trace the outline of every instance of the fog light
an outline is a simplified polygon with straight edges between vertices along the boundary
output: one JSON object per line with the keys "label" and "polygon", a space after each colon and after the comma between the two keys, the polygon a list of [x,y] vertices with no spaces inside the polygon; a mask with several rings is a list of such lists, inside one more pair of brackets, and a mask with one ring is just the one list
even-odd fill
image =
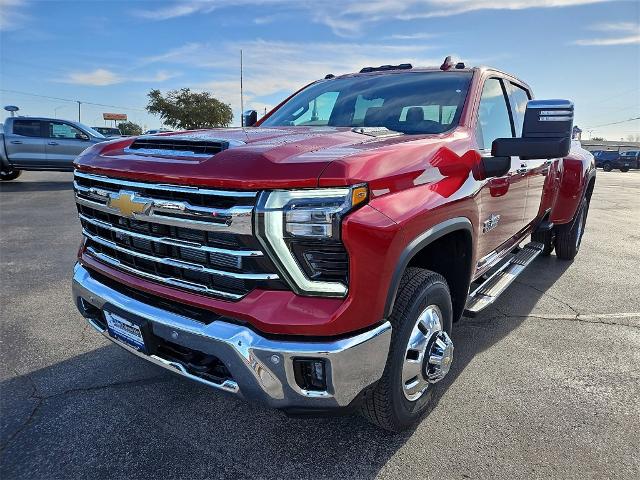
{"label": "fog light", "polygon": [[295,380],[299,387],[305,390],[314,391],[327,391],[325,359],[294,359],[293,363]]}

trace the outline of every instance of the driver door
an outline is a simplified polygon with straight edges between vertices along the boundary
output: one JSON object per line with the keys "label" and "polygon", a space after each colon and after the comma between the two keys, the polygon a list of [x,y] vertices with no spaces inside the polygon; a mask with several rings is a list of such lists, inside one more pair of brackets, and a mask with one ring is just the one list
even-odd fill
{"label": "driver door", "polygon": [[71,169],[73,162],[78,155],[91,144],[88,135],[72,125],[63,121],[47,121],[45,128],[47,135],[45,142],[45,146],[47,161],[52,168],[67,169]]}
{"label": "driver door", "polygon": [[[527,169],[519,157],[512,157],[510,169],[504,176],[488,179],[480,191],[478,244],[479,248],[479,259],[486,257],[518,233],[525,225],[524,217],[528,186],[526,173]],[[477,136],[481,156],[490,156],[492,143],[497,138],[515,137],[515,133],[509,110],[507,93],[504,80],[496,77],[486,79],[483,88],[477,116]]]}

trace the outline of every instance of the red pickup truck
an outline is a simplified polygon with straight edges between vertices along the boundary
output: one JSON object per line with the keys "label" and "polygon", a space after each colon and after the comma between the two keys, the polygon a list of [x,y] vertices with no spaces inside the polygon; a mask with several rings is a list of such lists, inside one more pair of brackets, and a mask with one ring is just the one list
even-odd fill
{"label": "red pickup truck", "polygon": [[447,60],[440,68],[414,68],[410,65],[367,67],[357,73],[322,78],[290,96],[257,123],[254,111],[243,114],[244,128],[202,130],[114,140],[88,148],[75,161],[74,191],[84,236],[73,275],[73,296],[81,313],[95,329],[136,355],[200,383],[297,415],[357,410],[382,427],[396,432],[414,424],[427,409],[435,385],[447,375],[453,360],[452,325],[463,316],[473,316],[494,301],[537,255],[555,253],[561,259],[572,260],[578,252],[595,180],[594,158],[571,139],[574,104],[565,100],[534,100],[529,86],[514,76],[489,68],[470,68]]}

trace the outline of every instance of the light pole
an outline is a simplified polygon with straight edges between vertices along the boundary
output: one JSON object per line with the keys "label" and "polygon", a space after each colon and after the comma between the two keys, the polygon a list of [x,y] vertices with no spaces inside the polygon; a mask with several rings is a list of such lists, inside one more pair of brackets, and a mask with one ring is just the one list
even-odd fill
{"label": "light pole", "polygon": [[58,119],[57,112],[60,108],[63,108],[67,106],[68,105],[61,105],[59,106],[54,108],[54,118]]}

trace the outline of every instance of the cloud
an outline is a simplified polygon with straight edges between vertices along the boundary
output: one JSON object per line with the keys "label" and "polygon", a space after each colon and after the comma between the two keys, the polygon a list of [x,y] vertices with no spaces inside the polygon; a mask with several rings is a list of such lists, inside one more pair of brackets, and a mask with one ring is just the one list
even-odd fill
{"label": "cloud", "polygon": [[436,34],[424,33],[414,33],[412,34],[399,34],[391,35],[384,38],[394,40],[411,40],[430,39],[436,37]]}
{"label": "cloud", "polygon": [[27,4],[26,0],[0,0],[0,31],[16,30],[23,26],[28,17],[23,11]]}
{"label": "cloud", "polygon": [[592,25],[589,29],[596,31],[611,33],[612,34],[617,33],[617,35],[596,38],[580,39],[572,42],[573,45],[584,46],[612,46],[625,45],[640,44],[640,24],[631,22],[615,22],[613,23],[603,23]]}
{"label": "cloud", "polygon": [[111,85],[124,82],[123,81],[122,77],[109,70],[99,68],[90,72],[72,72],[67,75],[65,83],[69,83],[82,85],[103,86]]}
{"label": "cloud", "polygon": [[[335,34],[345,37],[352,37],[360,35],[367,25],[391,20],[412,20],[457,15],[480,10],[518,10],[534,8],[555,8],[576,6],[613,1],[614,0],[537,0],[533,2],[529,0],[369,0],[365,2],[358,0],[342,0],[338,9],[332,2],[305,0],[196,0],[176,2],[164,8],[136,11],[135,14],[144,18],[156,20],[164,20],[196,14],[205,14],[220,9],[241,6],[263,6],[268,5],[280,7],[287,11],[295,10],[305,12],[313,22],[328,26]],[[276,20],[269,17],[258,17],[253,21],[257,23]]]}
{"label": "cloud", "polygon": [[632,35],[620,37],[606,38],[583,39],[577,40],[573,43],[574,45],[585,46],[608,46],[623,45],[640,44],[640,34],[636,35]]}
{"label": "cloud", "polygon": [[159,71],[151,76],[126,76],[106,69],[99,68],[92,71],[86,72],[71,72],[59,82],[81,85],[98,86],[108,86],[128,82],[144,82],[151,83],[162,82],[177,76],[179,74],[163,71]]}

